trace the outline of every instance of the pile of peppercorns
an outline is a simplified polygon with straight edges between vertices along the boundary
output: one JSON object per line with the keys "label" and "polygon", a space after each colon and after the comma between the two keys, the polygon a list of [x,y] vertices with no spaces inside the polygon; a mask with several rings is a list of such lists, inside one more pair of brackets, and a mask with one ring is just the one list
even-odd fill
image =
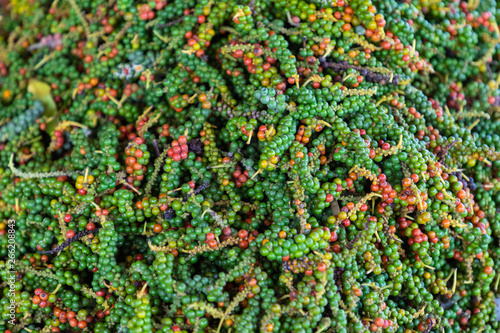
{"label": "pile of peppercorns", "polygon": [[131,0],[11,0],[0,21],[0,230],[1,332],[45,333],[52,332],[148,332],[217,333],[292,332],[297,333],[356,332],[499,333],[496,298],[500,291],[500,53],[499,6],[494,0],[446,1],[414,0],[244,0],[156,0],[143,3]]}

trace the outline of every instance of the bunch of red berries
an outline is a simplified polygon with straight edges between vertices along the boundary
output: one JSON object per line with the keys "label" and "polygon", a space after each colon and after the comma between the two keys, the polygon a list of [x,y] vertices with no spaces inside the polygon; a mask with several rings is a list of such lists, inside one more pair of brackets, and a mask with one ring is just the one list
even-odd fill
{"label": "bunch of red berries", "polygon": [[188,149],[187,140],[186,136],[182,135],[177,139],[179,140],[174,140],[172,143],[172,148],[169,149],[167,153],[169,157],[170,157],[175,161],[179,161],[187,158],[188,154]]}

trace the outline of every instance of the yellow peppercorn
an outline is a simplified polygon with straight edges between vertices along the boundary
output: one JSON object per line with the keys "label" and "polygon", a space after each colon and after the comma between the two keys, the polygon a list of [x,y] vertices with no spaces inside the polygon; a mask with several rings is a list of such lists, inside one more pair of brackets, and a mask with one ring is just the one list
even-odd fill
{"label": "yellow peppercorn", "polygon": [[422,224],[424,224],[428,222],[431,218],[431,214],[428,212],[423,212],[425,213],[420,214],[417,219],[417,223]]}

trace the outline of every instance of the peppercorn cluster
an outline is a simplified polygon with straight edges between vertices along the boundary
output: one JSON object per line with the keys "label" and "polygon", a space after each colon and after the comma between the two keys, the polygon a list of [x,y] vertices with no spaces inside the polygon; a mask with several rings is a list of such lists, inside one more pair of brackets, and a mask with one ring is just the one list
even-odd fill
{"label": "peppercorn cluster", "polygon": [[0,332],[67,332],[124,333],[379,332],[491,333],[500,331],[496,301],[500,282],[500,34],[496,19],[500,17],[500,5],[491,0],[450,1],[416,0],[154,0],[146,2],[127,0],[12,0],[1,13],[0,52]]}

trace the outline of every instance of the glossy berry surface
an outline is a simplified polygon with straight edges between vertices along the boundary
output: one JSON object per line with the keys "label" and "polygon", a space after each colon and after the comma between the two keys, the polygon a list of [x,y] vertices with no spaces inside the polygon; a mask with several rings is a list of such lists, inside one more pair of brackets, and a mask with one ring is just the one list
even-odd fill
{"label": "glossy berry surface", "polygon": [[496,300],[500,285],[500,64],[498,12],[496,1],[366,0],[199,0],[108,1],[88,0],[12,0],[1,11],[0,64],[0,332],[191,333],[318,332],[487,333],[500,332]]}

